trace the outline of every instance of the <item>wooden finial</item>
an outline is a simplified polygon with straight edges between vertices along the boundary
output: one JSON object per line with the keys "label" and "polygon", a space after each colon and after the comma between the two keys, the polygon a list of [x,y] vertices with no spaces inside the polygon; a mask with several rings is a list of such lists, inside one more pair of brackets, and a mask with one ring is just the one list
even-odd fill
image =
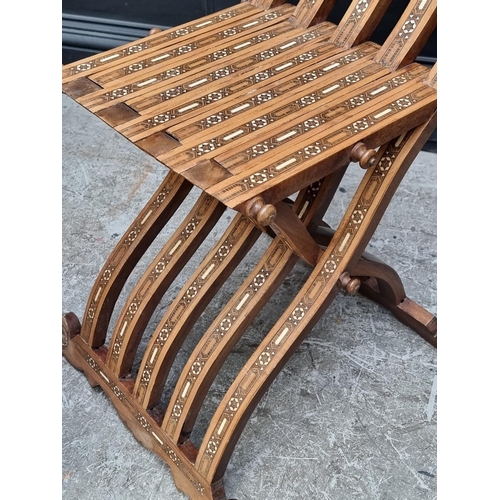
{"label": "wooden finial", "polygon": [[247,216],[257,221],[261,226],[267,226],[271,224],[275,219],[277,214],[277,210],[273,205],[269,204],[265,204],[264,200],[261,196],[257,196],[248,202],[246,206],[245,212]]}
{"label": "wooden finial", "polygon": [[377,152],[372,149],[368,149],[364,143],[360,142],[353,146],[351,151],[350,156],[351,161],[355,161],[359,162],[361,168],[366,169],[370,168],[375,164]]}
{"label": "wooden finial", "polygon": [[158,33],[162,31],[161,28],[157,27],[155,27],[149,30],[149,35],[153,35]]}

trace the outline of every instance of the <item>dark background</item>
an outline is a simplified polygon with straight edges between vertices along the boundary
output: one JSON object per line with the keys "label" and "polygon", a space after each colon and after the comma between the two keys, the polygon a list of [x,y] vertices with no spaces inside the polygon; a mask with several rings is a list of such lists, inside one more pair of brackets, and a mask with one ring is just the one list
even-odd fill
{"label": "dark background", "polygon": [[[239,3],[240,0],[72,0],[62,0],[62,63],[66,64],[112,48],[145,36],[152,27],[168,28],[179,25]],[[409,0],[393,0],[386,14],[370,40],[382,44],[407,6]],[[433,65],[437,59],[437,35],[435,31],[417,59],[419,63]],[[352,0],[338,0],[327,20],[338,24]],[[433,148],[437,141],[435,132],[426,149]],[[289,0],[289,3],[296,5],[299,0]]]}

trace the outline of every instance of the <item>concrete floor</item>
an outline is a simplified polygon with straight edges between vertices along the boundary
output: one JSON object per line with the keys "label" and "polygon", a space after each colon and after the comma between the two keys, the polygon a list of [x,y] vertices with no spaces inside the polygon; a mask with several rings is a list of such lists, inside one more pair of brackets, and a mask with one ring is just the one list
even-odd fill
{"label": "concrete floor", "polygon": [[[227,498],[270,500],[352,500],[432,500],[437,498],[436,381],[437,351],[381,307],[362,297],[340,294],[272,385],[251,418],[235,450],[225,476]],[[72,311],[81,319],[94,280],[112,248],[167,173],[165,168],[71,100],[63,95],[63,176],[62,311]],[[62,491],[64,500],[187,499],[175,488],[168,466],[134,439],[100,389],[91,389],[84,376],[62,359]],[[367,250],[385,260],[401,274],[408,296],[433,313],[437,312],[436,273],[436,154],[421,151],[398,190]],[[194,431],[195,445],[216,406],[237,371],[286,306],[286,298],[299,289],[307,274],[307,267],[299,264],[242,338],[216,380]],[[177,375],[189,349],[216,315],[218,308],[241,281],[266,246],[266,237],[262,237],[200,318],[174,366],[173,375]],[[327,219],[335,222],[363,172],[353,164],[346,175],[337,204],[328,211]],[[184,216],[189,203],[199,193],[195,190],[146,255],[152,256]],[[208,243],[192,258],[195,262],[217,238],[224,226],[218,223]],[[172,292],[178,291],[193,268],[188,267],[172,285]],[[167,296],[152,318],[158,322],[168,304]],[[131,289],[132,283],[127,283],[119,303]],[[227,224],[229,212],[221,218]]]}

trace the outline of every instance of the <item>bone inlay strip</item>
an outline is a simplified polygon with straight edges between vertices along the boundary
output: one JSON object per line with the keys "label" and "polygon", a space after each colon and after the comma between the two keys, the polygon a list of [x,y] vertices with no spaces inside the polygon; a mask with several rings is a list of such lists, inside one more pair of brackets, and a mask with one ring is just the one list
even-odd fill
{"label": "bone inlay strip", "polygon": [[371,92],[370,91],[370,95],[376,95],[381,92],[387,89],[387,86],[383,86],[379,88]]}
{"label": "bone inlay strip", "polygon": [[184,389],[181,395],[183,398],[187,395],[189,388],[191,384],[189,381],[185,384],[185,385]]}
{"label": "bone inlay strip", "polygon": [[284,69],[293,65],[293,63],[291,62],[287,62],[289,63],[286,63],[277,67],[276,66],[276,71],[280,71]]}
{"label": "bone inlay strip", "polygon": [[349,240],[351,236],[351,234],[349,233],[347,233],[342,241],[340,247],[339,245],[339,249],[340,253],[342,251]]}
{"label": "bone inlay strip", "polygon": [[341,86],[337,84],[329,87],[323,90],[322,93],[325,94],[330,92],[340,87]]}
{"label": "bone inlay strip", "polygon": [[296,134],[298,132],[296,131],[291,131],[279,137],[276,140],[279,142]]}
{"label": "bone inlay strip", "polygon": [[179,109],[178,112],[181,113],[182,113],[190,109],[192,109],[200,105],[198,104],[200,103],[194,103]]}
{"label": "bone inlay strip", "polygon": [[157,81],[157,78],[152,78],[137,84],[137,87],[142,87],[150,84]]}
{"label": "bone inlay strip", "polygon": [[177,242],[174,246],[169,252],[170,257],[172,255],[173,255],[182,244],[183,243],[182,239],[181,239],[177,241]]}
{"label": "bone inlay strip", "polygon": [[373,116],[378,119],[379,118],[383,116],[387,115],[387,114],[392,112],[392,110],[393,109],[389,108]]}
{"label": "bone inlay strip", "polygon": [[188,85],[188,87],[194,87],[199,85],[208,81],[208,79],[206,78],[202,78],[204,79],[201,79]]}
{"label": "bone inlay strip", "polygon": [[147,214],[145,216],[141,221],[141,224],[144,224],[151,215],[152,215],[153,211],[154,210],[149,210]]}
{"label": "bone inlay strip", "polygon": [[297,161],[296,158],[291,158],[286,161],[282,163],[275,167],[278,171],[293,163]]}
{"label": "bone inlay strip", "polygon": [[119,54],[115,54],[111,55],[107,57],[100,59],[100,62],[106,62],[108,61],[116,58],[119,57]]}
{"label": "bone inlay strip", "polygon": [[306,211],[309,204],[309,201],[306,201],[299,214],[298,217],[301,219]]}
{"label": "bone inlay strip", "polygon": [[247,301],[250,296],[250,295],[248,292],[240,301],[236,307],[236,310],[239,311],[246,301]]}
{"label": "bone inlay strip", "polygon": [[218,430],[218,435],[221,435],[225,426],[226,425],[228,421],[227,418],[224,418]]}
{"label": "bone inlay strip", "polygon": [[151,433],[156,440],[162,445],[164,444],[163,442],[157,434],[153,431]]}
{"label": "bone inlay strip", "polygon": [[155,358],[158,351],[158,348],[155,348],[153,351],[153,352],[150,358],[150,363],[153,363]]}
{"label": "bone inlay strip", "polygon": [[125,322],[124,322],[119,334],[121,336],[123,336],[125,330],[126,330],[128,323],[126,320]]}
{"label": "bone inlay strip", "polygon": [[224,140],[229,140],[245,132],[243,130],[239,130],[235,132],[224,137]]}
{"label": "bone inlay strip", "polygon": [[203,273],[201,277],[202,279],[206,279],[208,277],[215,267],[215,264],[211,264],[207,270]]}
{"label": "bone inlay strip", "polygon": [[289,328],[287,327],[285,327],[282,331],[278,337],[274,342],[278,346],[287,334],[289,332]]}
{"label": "bone inlay strip", "polygon": [[164,59],[170,57],[170,54],[165,54],[160,56],[159,56],[152,59],[151,58],[151,62],[156,62]]}
{"label": "bone inlay strip", "polygon": [[245,104],[240,106],[239,106],[235,108],[230,111],[231,113],[235,113],[244,109],[250,106],[250,104]]}
{"label": "bone inlay strip", "polygon": [[247,42],[234,46],[234,49],[237,50],[241,48],[245,47],[251,44],[251,42]]}
{"label": "bone inlay strip", "polygon": [[406,136],[407,134],[405,133],[401,135],[397,140],[395,144],[395,145],[398,149],[400,145]]}

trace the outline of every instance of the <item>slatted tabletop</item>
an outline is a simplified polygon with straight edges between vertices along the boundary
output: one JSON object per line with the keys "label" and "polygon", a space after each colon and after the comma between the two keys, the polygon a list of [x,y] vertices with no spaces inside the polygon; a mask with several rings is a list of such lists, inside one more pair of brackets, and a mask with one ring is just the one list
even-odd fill
{"label": "slatted tabletop", "polygon": [[[346,160],[346,151],[360,141],[370,142],[372,136],[382,143],[398,131],[390,125],[404,119],[410,128],[419,124],[420,117],[436,104],[436,89],[424,83],[430,70],[417,64],[396,71],[383,60],[396,60],[419,26],[414,13],[409,13],[408,36],[399,43],[381,47],[371,42],[346,49],[345,41],[355,25],[353,14],[339,27],[325,21],[306,29],[290,21],[300,17],[300,9],[287,4],[263,10],[246,2],[235,7],[168,31],[157,33],[137,42],[63,68],[63,88],[81,104],[113,125],[115,129],[169,167],[232,208],[241,207],[257,195],[265,195],[267,202],[275,202],[330,173],[329,167],[318,166],[323,160],[331,164],[332,159]],[[431,2],[422,0],[419,20],[424,18]],[[353,11],[359,21],[364,13]]]}

